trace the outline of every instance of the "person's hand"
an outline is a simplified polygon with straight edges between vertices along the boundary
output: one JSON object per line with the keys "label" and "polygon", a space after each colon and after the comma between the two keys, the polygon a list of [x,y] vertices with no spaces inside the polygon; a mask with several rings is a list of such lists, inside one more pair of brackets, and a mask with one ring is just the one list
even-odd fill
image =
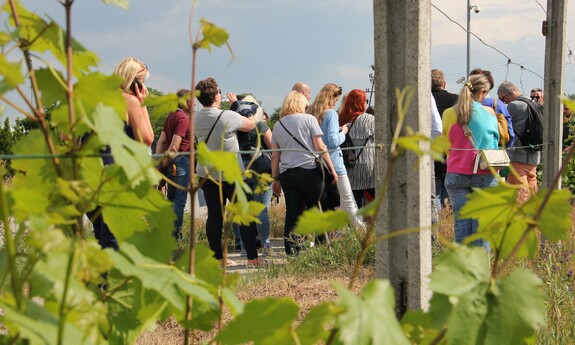
{"label": "person's hand", "polygon": [[349,130],[349,123],[347,124],[343,124],[345,125],[341,126],[341,131],[344,133],[342,134],[347,134]]}
{"label": "person's hand", "polygon": [[333,179],[332,184],[335,185],[337,184],[338,180],[338,176],[336,171],[334,169],[332,172]]}
{"label": "person's hand", "polygon": [[145,98],[148,96],[149,92],[146,86],[142,83],[142,88],[140,89],[137,83],[135,86],[135,90],[136,94],[135,95],[141,104],[143,105]]}
{"label": "person's hand", "polygon": [[232,104],[237,101],[237,96],[233,93],[229,92],[225,94],[227,95],[226,96],[228,100],[227,103]]}
{"label": "person's hand", "polygon": [[277,180],[273,182],[272,185],[271,184],[273,194],[277,197],[281,197],[281,183]]}

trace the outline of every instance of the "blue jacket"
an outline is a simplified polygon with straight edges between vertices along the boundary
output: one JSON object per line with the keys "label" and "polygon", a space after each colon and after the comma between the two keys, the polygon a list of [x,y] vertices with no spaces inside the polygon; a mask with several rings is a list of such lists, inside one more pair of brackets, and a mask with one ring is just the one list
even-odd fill
{"label": "blue jacket", "polygon": [[[503,114],[507,121],[510,139],[506,146],[508,148],[512,147],[515,140],[515,132],[513,128],[512,119],[506,106],[503,101],[499,100],[498,99],[496,113],[500,113]],[[490,97],[484,99],[481,105],[487,106],[493,108],[494,99]]]}
{"label": "blue jacket", "polygon": [[322,139],[330,152],[330,157],[338,175],[345,175],[348,174],[344,165],[343,157],[340,146],[345,140],[345,133],[340,132],[338,114],[334,110],[330,109],[327,112],[320,126],[324,134]]}

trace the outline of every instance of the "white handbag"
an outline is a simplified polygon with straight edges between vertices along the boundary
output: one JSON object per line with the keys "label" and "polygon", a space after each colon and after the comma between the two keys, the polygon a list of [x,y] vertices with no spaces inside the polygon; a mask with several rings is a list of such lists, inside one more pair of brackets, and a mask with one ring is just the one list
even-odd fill
{"label": "white handbag", "polygon": [[462,127],[466,136],[470,141],[473,147],[478,150],[478,152],[475,161],[473,173],[477,173],[479,167],[482,170],[488,170],[490,167],[496,170],[499,170],[510,166],[510,160],[506,150],[496,149],[477,149],[474,138],[472,133],[468,125],[463,125]]}

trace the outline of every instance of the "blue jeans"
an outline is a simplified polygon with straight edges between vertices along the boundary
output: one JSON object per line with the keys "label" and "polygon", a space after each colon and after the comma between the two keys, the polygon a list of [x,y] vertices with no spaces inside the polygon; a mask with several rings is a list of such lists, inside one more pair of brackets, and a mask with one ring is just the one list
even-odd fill
{"label": "blue jeans", "polygon": [[[495,186],[498,184],[497,178],[490,174],[481,175],[477,174],[469,175],[452,173],[448,172],[445,179],[445,186],[447,190],[455,218],[454,223],[455,242],[462,243],[465,238],[477,232],[478,224],[477,219],[467,218],[459,218],[458,214],[460,210],[466,203],[468,195],[472,192],[472,188],[481,188]],[[472,242],[471,244],[477,246],[482,246],[488,251],[490,250],[489,243],[481,239]]]}
{"label": "blue jeans", "polygon": [[[174,187],[168,184],[167,199],[173,202],[173,209],[176,215],[176,218],[174,222],[174,228],[172,233],[176,240],[181,239],[182,235],[181,230],[183,219],[184,210],[187,200],[188,192]],[[189,187],[190,161],[188,156],[178,156],[172,161],[168,167],[169,175],[170,179],[175,183],[186,188],[187,189]],[[175,165],[175,175],[172,175],[173,171],[170,167],[171,165]]]}
{"label": "blue jeans", "polygon": [[[258,234],[262,247],[269,246],[270,242],[270,225],[268,209],[269,205],[270,205],[272,192],[270,187],[268,190],[262,193],[257,194],[253,194],[253,200],[260,203],[264,205],[265,207],[258,217],[261,223],[261,224],[256,223],[256,226]],[[243,245],[241,242],[239,227],[239,225],[234,223],[233,225],[233,229],[236,240],[235,245],[241,244],[243,249]],[[248,180],[248,184],[252,190],[256,190],[255,189],[256,184],[249,181]]]}

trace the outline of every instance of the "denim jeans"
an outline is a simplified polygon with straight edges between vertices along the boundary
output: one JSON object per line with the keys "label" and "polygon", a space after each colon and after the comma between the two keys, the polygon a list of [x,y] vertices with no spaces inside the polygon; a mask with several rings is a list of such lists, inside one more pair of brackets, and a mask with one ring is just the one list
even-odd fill
{"label": "denim jeans", "polygon": [[[265,207],[260,214],[258,218],[261,224],[256,223],[256,226],[258,234],[262,247],[266,247],[270,245],[270,225],[268,209],[271,201],[272,192],[271,187],[263,193],[253,194],[253,200],[260,203],[264,205]],[[242,250],[244,247],[241,241],[239,227],[237,224],[233,224],[233,231],[236,238],[235,245],[241,244]],[[256,184],[248,182],[248,184],[252,190],[256,190],[255,189]]]}
{"label": "denim jeans", "polygon": [[[168,184],[167,199],[173,202],[173,209],[176,215],[176,218],[174,222],[174,228],[172,233],[176,240],[181,239],[181,228],[183,220],[184,209],[186,205],[188,194],[188,192],[174,187]],[[170,179],[175,183],[186,188],[187,189],[189,187],[190,161],[188,156],[177,156],[169,165],[175,165],[175,171],[175,175],[170,174]],[[168,168],[169,172],[173,172],[174,170]]]}
{"label": "denim jeans", "polygon": [[285,197],[286,209],[286,213],[284,229],[284,240],[285,250],[288,255],[298,255],[301,248],[299,236],[293,234],[293,230],[299,217],[303,212],[305,208],[312,208],[318,205],[321,195],[323,183],[323,179],[318,170],[316,169],[291,168],[280,174],[279,179]]}
{"label": "denim jeans", "polygon": [[[445,186],[447,190],[455,218],[454,223],[455,242],[462,243],[465,238],[477,232],[478,224],[477,219],[467,218],[463,219],[458,216],[459,211],[466,203],[468,195],[472,192],[472,188],[476,187],[481,188],[498,185],[498,181],[496,177],[490,174],[477,174],[469,175],[452,173],[448,172],[445,179]],[[481,239],[471,242],[471,244],[477,246],[482,246],[488,251],[490,250],[489,243]]]}

